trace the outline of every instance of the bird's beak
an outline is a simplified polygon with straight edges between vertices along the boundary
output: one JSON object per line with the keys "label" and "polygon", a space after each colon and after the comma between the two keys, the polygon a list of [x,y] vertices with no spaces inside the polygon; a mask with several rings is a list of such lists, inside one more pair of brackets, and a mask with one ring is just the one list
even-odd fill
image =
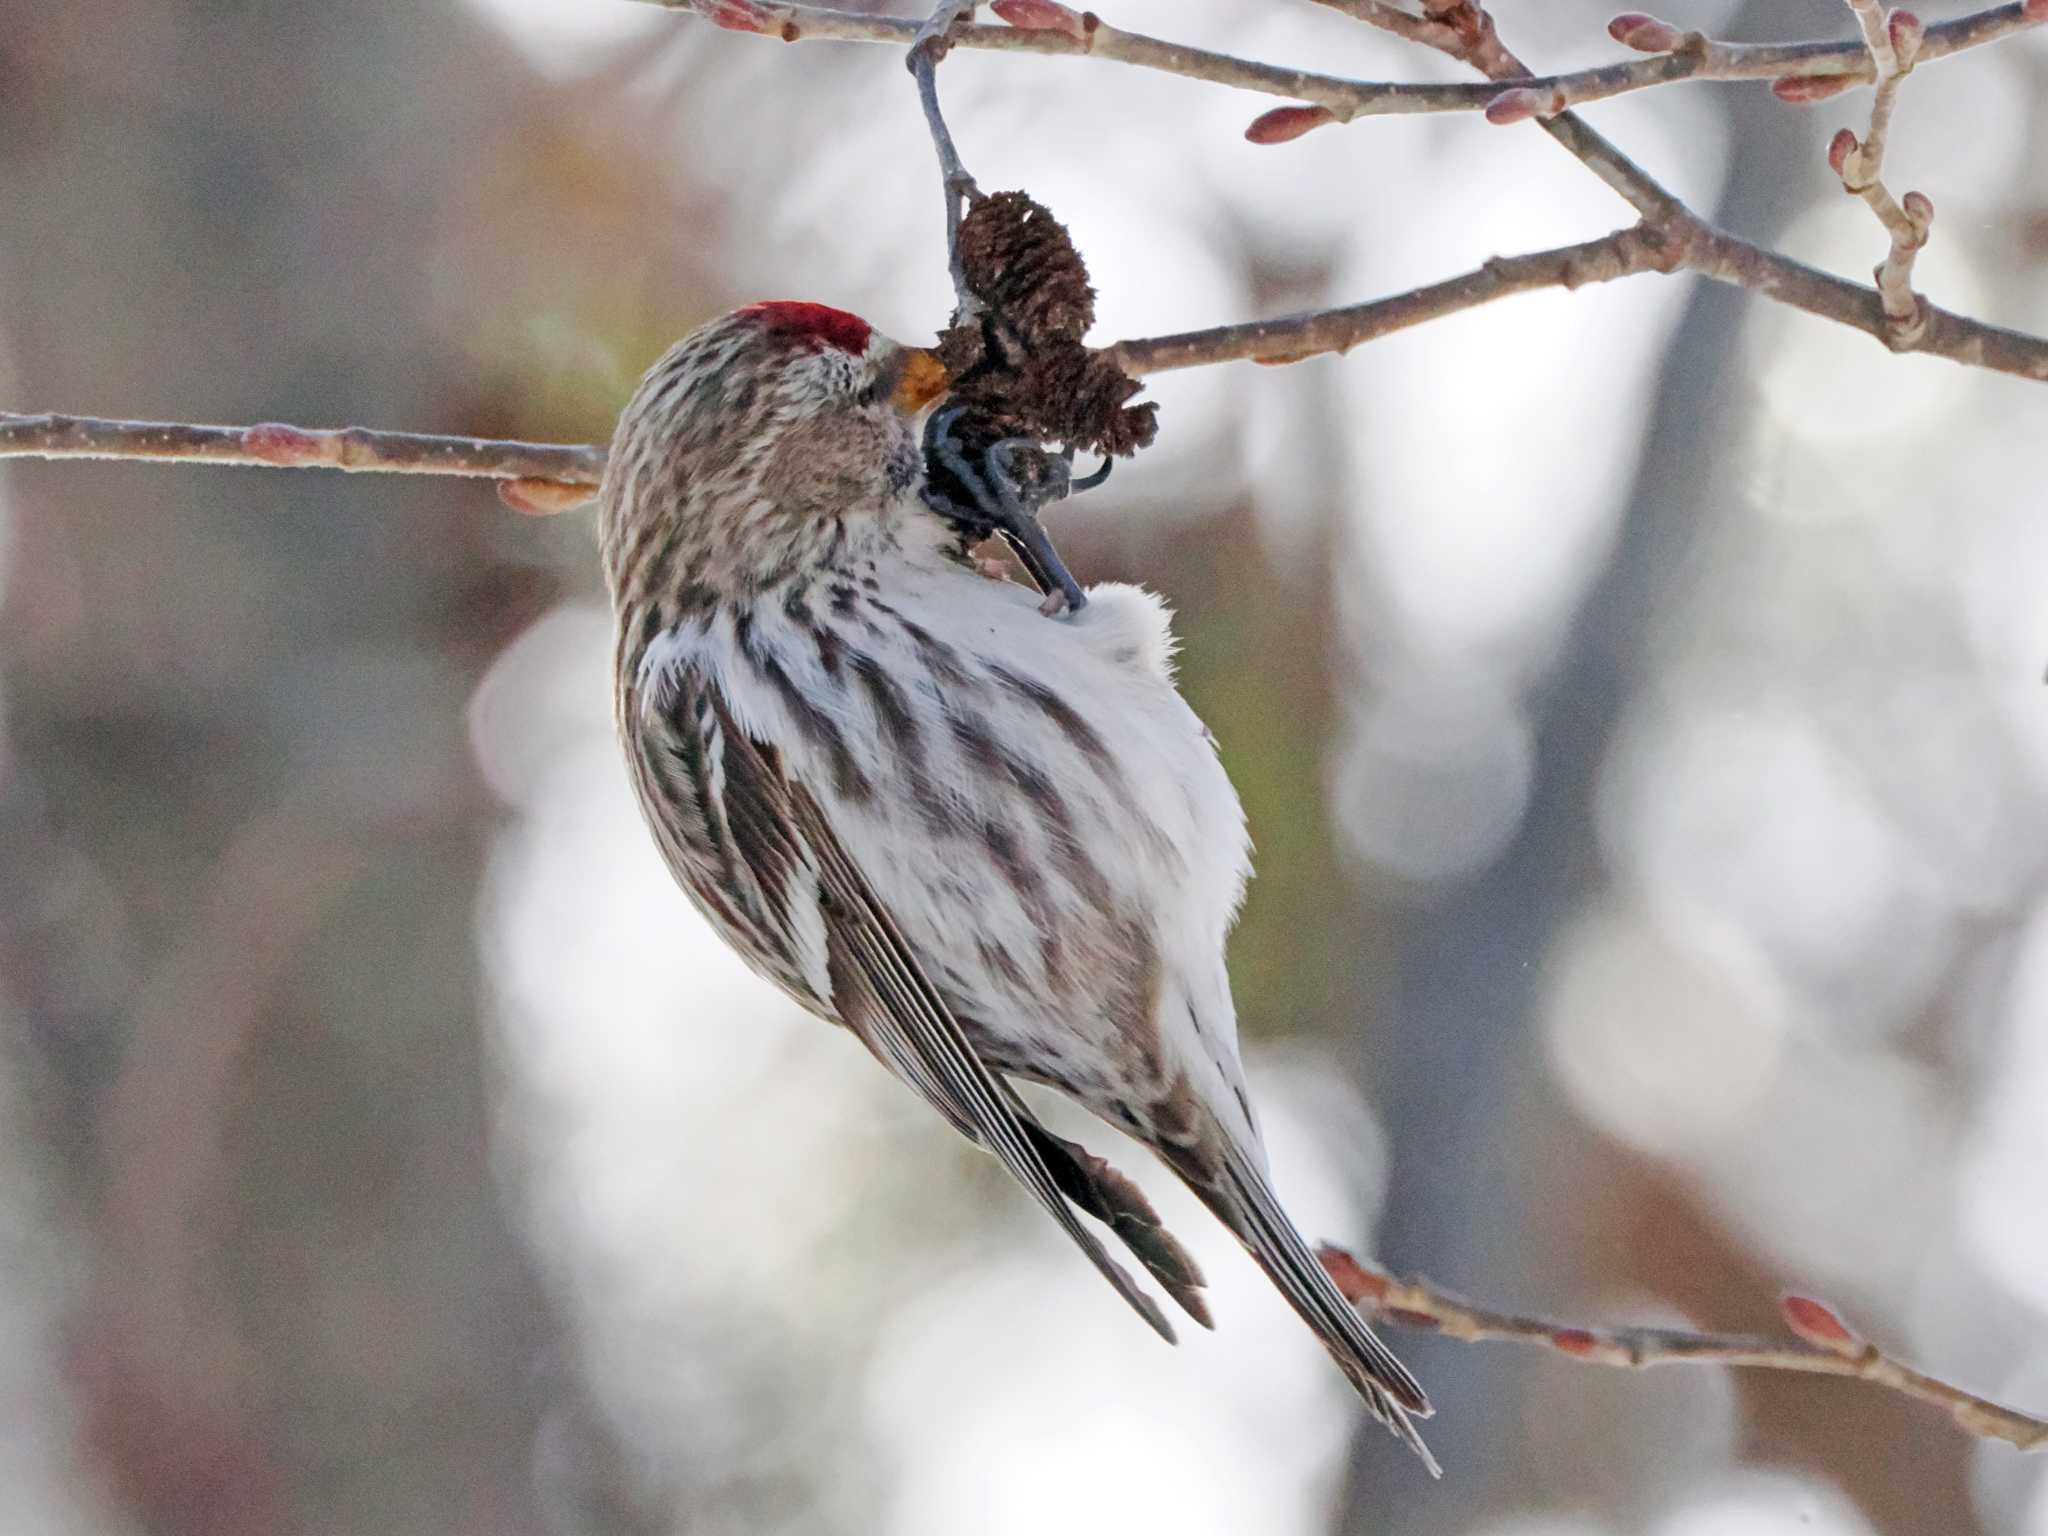
{"label": "bird's beak", "polygon": [[893,362],[896,376],[891,392],[891,400],[896,409],[906,416],[914,416],[938,399],[949,388],[951,381],[948,371],[935,352],[920,348],[905,348]]}

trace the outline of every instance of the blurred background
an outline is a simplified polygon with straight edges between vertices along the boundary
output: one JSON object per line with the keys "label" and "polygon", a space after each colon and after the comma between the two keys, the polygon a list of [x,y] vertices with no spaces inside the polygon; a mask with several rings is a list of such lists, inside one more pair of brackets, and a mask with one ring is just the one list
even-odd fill
{"label": "blurred background", "polygon": [[[2048,1463],[1964,1438],[1934,1411],[1854,1384],[1685,1369],[1626,1375],[1522,1351],[1396,1336],[1436,1399],[1440,1486],[1364,1419],[1318,1348],[1194,1204],[1104,1128],[1086,1134],[1146,1182],[1213,1277],[1220,1332],[1160,1348],[1023,1198],[844,1039],[797,1015],[723,951],[656,864],[608,734],[607,632],[588,517],[516,519],[477,484],[185,468],[15,463],[0,491],[0,1532],[85,1533],[1173,1532],[1438,1536],[2048,1536]],[[1248,804],[1260,868],[1231,957],[1282,1194],[1308,1230],[1500,1306],[1771,1331],[1781,1289],[1819,1294],[1912,1361],[1988,1393],[2048,1409],[2048,540],[2042,388],[1923,359],[1692,279],[1640,278],[1575,294],[1537,294],[1284,371],[1235,365],[1158,378],[1160,444],[1054,523],[1083,578],[1142,580],[1178,606],[1185,680]],[[873,47],[780,46],[610,0],[448,0],[435,6],[8,0],[0,24],[0,398],[14,409],[602,439],[641,368],[695,322],[761,296],[817,298],[927,338],[949,309],[931,156],[899,57]],[[984,188],[1027,187],[1070,224],[1101,289],[1102,341],[1369,297],[1625,222],[1628,210],[1540,135],[1463,117],[1378,120],[1257,149],[1240,134],[1271,101],[1095,62],[961,53],[942,73],[956,133]],[[1887,171],[1941,210],[1919,277],[1940,303],[2023,329],[2048,329],[2047,44],[2036,34],[1913,75]],[[1750,86],[1665,89],[1594,108],[1591,117],[1719,222],[1859,278],[1883,237],[1825,169],[1828,134],[1867,120],[1867,94],[1799,110]],[[1455,78],[1453,68],[1300,0],[1118,0],[1118,25],[1369,78]],[[1675,1],[1670,20],[1745,39],[1851,35],[1840,0]],[[1591,0],[1501,0],[1503,33],[1540,66],[1615,57]]]}

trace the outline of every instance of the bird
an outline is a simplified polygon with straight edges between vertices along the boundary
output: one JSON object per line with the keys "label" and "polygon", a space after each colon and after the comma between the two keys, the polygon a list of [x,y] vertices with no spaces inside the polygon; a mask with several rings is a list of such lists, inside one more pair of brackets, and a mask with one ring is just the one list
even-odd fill
{"label": "bird", "polygon": [[1076,601],[1055,602],[978,564],[968,535],[931,494],[925,439],[951,380],[935,351],[894,342],[851,313],[818,303],[769,300],[708,321],[656,360],[619,416],[599,494],[598,543],[614,615],[613,710],[634,793],[666,865],[711,926],[751,967],[813,1015],[849,1031],[884,1067],[1014,1176],[1148,1325],[1172,1343],[1167,1314],[1081,1218],[1098,1221],[1190,1319],[1212,1327],[1200,1270],[1131,1178],[1038,1122],[1015,1083],[1054,1088],[1152,1151],[1237,1238],[1335,1360],[1372,1415],[1438,1471],[1413,1421],[1433,1412],[1422,1387],[1341,1293],[1278,1201],[1240,1058],[1224,947],[1251,872],[1246,819],[1211,734],[1175,687],[1170,610],[1150,591],[1116,582],[1078,589],[1018,498],[976,521],[1014,536]]}

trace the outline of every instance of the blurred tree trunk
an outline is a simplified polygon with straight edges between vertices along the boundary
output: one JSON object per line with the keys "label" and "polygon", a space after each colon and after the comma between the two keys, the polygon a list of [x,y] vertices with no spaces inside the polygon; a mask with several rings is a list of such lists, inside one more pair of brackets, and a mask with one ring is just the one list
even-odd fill
{"label": "blurred tree trunk", "polygon": [[[464,702],[521,593],[484,547],[495,505],[484,491],[423,482],[132,467],[26,466],[9,472],[13,547],[0,625],[9,726],[0,818],[9,859],[0,958],[28,1069],[50,1085],[69,1207],[94,1261],[64,1318],[92,1456],[151,1530],[481,1531],[535,1530],[528,1464],[543,1313],[490,1181],[472,908],[489,814],[465,749]],[[14,0],[0,24],[0,368],[12,406],[202,420],[280,419],[455,428],[464,410],[460,354],[436,346],[429,308],[446,202],[409,189],[460,184],[498,114],[483,31],[455,8],[189,3],[148,7]]]}
{"label": "blurred tree trunk", "polygon": [[[1517,837],[1493,867],[1430,902],[1386,907],[1378,919],[1397,928],[1397,967],[1358,1071],[1386,1115],[1395,1172],[1377,1246],[1384,1261],[1504,1306],[1539,1306],[1559,1292],[1618,1280],[1581,1251],[1540,1237],[1560,1189],[1583,1190],[1591,1207],[1613,1169],[1593,1138],[1577,1131],[1551,1096],[1536,1037],[1540,986],[1555,937],[1599,880],[1594,798],[1600,769],[1643,666],[1657,615],[1684,578],[1686,552],[1733,492],[1717,453],[1725,447],[1742,386],[1738,361],[1748,294],[1691,278],[1692,293],[1671,339],[1614,545],[1599,580],[1590,586],[1558,674],[1532,703],[1538,752],[1533,791]],[[1451,1475],[1431,1488],[1400,1463],[1404,1453],[1373,1425],[1360,1431],[1337,1531],[1462,1532],[1491,1505],[1493,1473],[1528,1482],[1514,1452],[1528,1441],[1517,1391],[1499,1391],[1528,1363],[1490,1349],[1438,1343],[1410,1333],[1398,1341],[1445,1411],[1428,1428],[1430,1442]],[[1731,125],[1727,191],[1708,217],[1747,236],[1770,242],[1805,170],[1799,156],[1818,153],[1811,117],[1785,108],[1761,89],[1731,89],[1716,97]],[[1804,22],[1824,36],[1835,17],[1785,17],[1753,0],[1721,32],[1751,38]],[[1516,1255],[1548,1254],[1553,1273],[1517,1272]],[[1585,174],[1560,154],[1555,175]],[[1544,1145],[1554,1156],[1529,1159],[1531,1145]]]}

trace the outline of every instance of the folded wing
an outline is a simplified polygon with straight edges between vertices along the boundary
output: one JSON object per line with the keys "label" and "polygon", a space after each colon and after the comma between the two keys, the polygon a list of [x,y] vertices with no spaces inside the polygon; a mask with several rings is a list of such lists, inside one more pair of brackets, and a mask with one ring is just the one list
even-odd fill
{"label": "folded wing", "polygon": [[[666,672],[648,711],[635,722],[643,793],[672,776],[689,799],[702,833],[697,850],[667,849],[680,875],[718,919],[720,902],[733,911],[719,924],[734,941],[771,936],[784,957],[810,950],[810,963],[766,966],[785,983],[808,972],[810,983],[797,987],[855,1033],[878,1059],[1023,1184],[1124,1299],[1169,1343],[1175,1335],[1163,1312],[1081,1222],[1071,1201],[1108,1224],[1191,1315],[1206,1323],[1198,1271],[1132,1183],[1105,1163],[1044,1131],[1010,1089],[983,1061],[867,879],[847,853],[817,797],[786,774],[779,750],[741,729],[715,681],[692,668]],[[815,948],[823,932],[822,976]]]}

